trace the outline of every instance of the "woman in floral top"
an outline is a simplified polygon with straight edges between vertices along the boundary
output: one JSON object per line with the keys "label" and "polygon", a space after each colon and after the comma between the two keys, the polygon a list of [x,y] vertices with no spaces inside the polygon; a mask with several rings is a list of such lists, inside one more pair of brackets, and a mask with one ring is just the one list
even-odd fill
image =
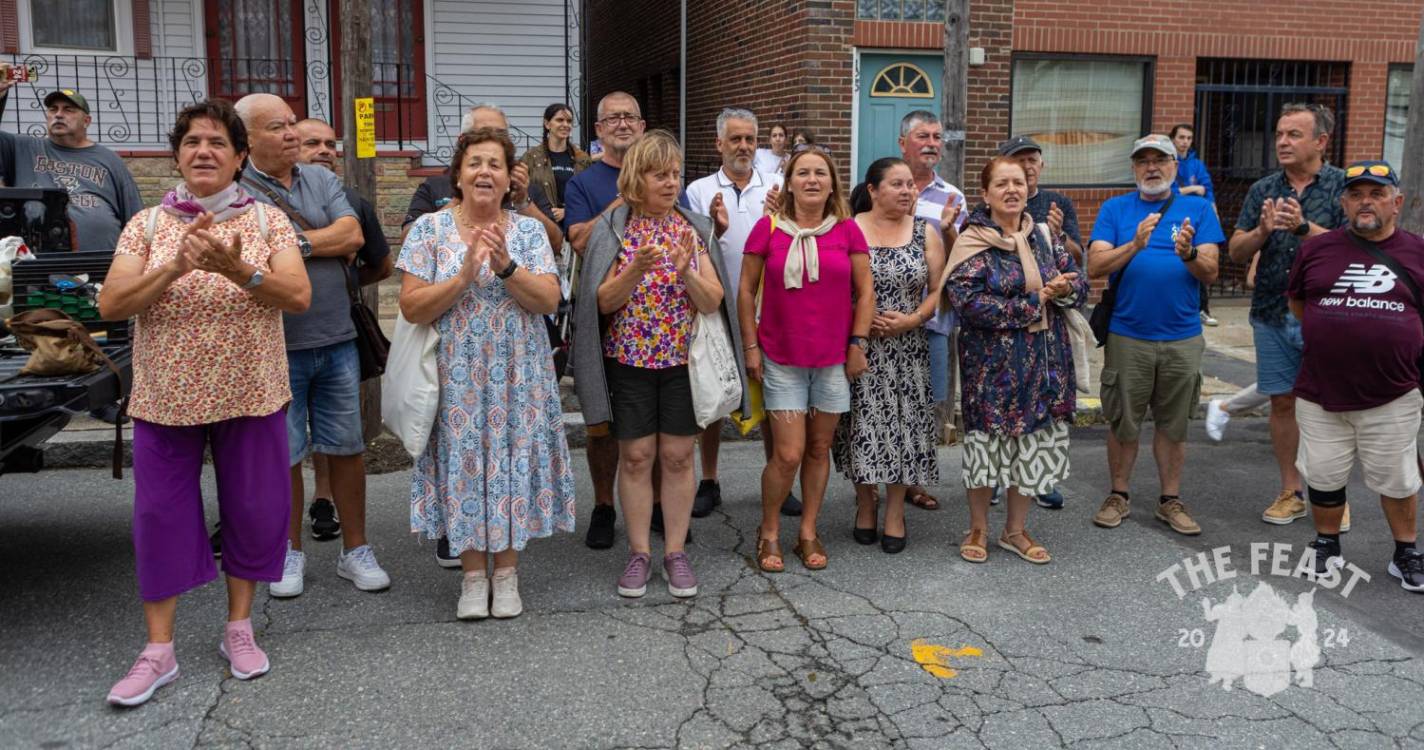
{"label": "woman in floral top", "polygon": [[597,351],[582,348],[575,354],[576,380],[586,419],[595,424],[606,416],[619,443],[618,492],[627,526],[630,555],[616,588],[621,596],[642,597],[651,569],[651,524],[653,512],[653,463],[659,461],[661,472],[661,508],[665,532],[664,567],[670,593],[681,598],[696,595],[697,582],[684,547],[691,516],[695,480],[692,464],[695,436],[701,433],[694,414],[688,370],[688,344],[697,313],[713,314],[724,308],[719,254],[707,252],[712,223],[705,217],[684,212],[676,205],[681,185],[681,151],[672,136],[656,131],[639,140],[625,155],[617,186],[626,205],[602,215],[586,249],[580,299],[597,301],[597,306],[584,304],[577,313],[582,347],[598,342]]}
{"label": "woman in floral top", "polygon": [[1063,245],[1049,245],[1046,232],[1034,224],[1026,209],[1028,193],[1024,169],[1006,157],[996,157],[982,170],[981,179],[985,203],[972,214],[949,256],[946,292],[960,316],[959,351],[962,379],[962,408],[966,433],[962,470],[971,506],[971,528],[960,548],[961,557],[973,563],[987,560],[988,509],[993,486],[1009,487],[1008,513],[998,545],[1037,565],[1050,562],[1050,555],[1024,530],[1031,497],[1046,493],[1069,476],[1068,426],[1075,409],[1075,374],[1064,309],[1081,307],[1088,295],[1087,283]]}
{"label": "woman in floral top", "polygon": [[264,209],[235,181],[248,151],[246,129],[230,103],[216,99],[191,105],[181,112],[169,140],[183,180],[158,206],[133,216],[123,231],[98,304],[104,319],[120,321],[136,316],[132,389],[135,559],[149,641],[129,672],[107,695],[111,705],[137,706],[179,675],[173,642],[177,596],[217,577],[203,519],[201,478],[205,449],[210,447],[215,467],[228,598],[228,622],[220,648],[236,678],[248,680],[269,671],[267,655],[255,644],[249,613],[257,581],[279,582],[285,557],[290,494],[285,408],[290,397],[281,312],[302,313],[309,305],[311,291],[293,228],[283,213]]}

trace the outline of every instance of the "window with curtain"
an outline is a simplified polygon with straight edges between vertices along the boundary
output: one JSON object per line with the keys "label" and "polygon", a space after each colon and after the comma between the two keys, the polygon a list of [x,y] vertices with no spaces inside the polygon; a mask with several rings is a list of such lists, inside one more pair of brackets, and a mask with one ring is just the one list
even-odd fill
{"label": "window with curtain", "polygon": [[1150,88],[1150,61],[1140,59],[1027,58],[1014,60],[1012,86],[1011,136],[1029,135],[1042,146],[1046,169],[1043,176],[1044,185],[1131,185],[1134,180],[1128,155],[1133,142],[1148,130],[1146,99]]}
{"label": "window with curtain", "polygon": [[66,48],[106,51],[117,50],[117,36],[114,0],[32,0],[30,7],[31,34],[33,46],[44,48]]}
{"label": "window with curtain", "polygon": [[1391,68],[1388,75],[1383,158],[1402,172],[1406,167],[1403,154],[1408,115],[1410,94],[1412,85],[1412,66]]}
{"label": "window with curtain", "polygon": [[945,18],[945,0],[857,0],[857,18],[867,20],[893,20],[943,22]]}

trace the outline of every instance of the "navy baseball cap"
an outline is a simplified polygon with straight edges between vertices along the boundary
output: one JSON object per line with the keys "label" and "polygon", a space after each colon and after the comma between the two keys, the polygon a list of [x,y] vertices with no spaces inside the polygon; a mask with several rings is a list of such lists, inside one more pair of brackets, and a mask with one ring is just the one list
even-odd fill
{"label": "navy baseball cap", "polygon": [[1398,187],[1399,182],[1397,172],[1384,160],[1366,160],[1352,163],[1345,169],[1345,186],[1347,187],[1356,183],[1365,182]]}
{"label": "navy baseball cap", "polygon": [[998,144],[998,153],[1003,156],[1011,156],[1021,152],[1030,150],[1042,152],[1042,148],[1031,138],[1027,136],[1018,136]]}

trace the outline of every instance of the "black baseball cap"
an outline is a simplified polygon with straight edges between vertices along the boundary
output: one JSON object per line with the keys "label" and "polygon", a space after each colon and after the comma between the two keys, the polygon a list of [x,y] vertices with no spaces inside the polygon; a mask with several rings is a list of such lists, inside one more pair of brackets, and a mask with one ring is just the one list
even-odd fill
{"label": "black baseball cap", "polygon": [[1031,138],[1027,136],[1017,136],[1003,142],[998,145],[998,153],[1003,156],[1012,156],[1021,152],[1030,150],[1042,152],[1042,148]]}
{"label": "black baseball cap", "polygon": [[1366,182],[1397,187],[1399,183],[1397,172],[1384,160],[1365,160],[1352,163],[1345,170],[1345,188],[1357,183]]}
{"label": "black baseball cap", "polygon": [[80,109],[86,114],[91,114],[86,98],[76,91],[71,89],[60,89],[52,92],[45,97],[43,101],[46,107],[50,106],[55,99],[64,99]]}

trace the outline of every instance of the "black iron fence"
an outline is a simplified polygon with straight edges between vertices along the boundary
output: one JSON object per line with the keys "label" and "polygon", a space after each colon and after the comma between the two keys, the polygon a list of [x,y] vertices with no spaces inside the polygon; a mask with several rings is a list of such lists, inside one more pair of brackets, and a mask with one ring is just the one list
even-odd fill
{"label": "black iron fence", "polygon": [[[91,110],[90,138],[113,148],[167,148],[167,135],[181,108],[209,96],[234,100],[250,93],[271,93],[285,98],[299,117],[315,117],[332,123],[339,106],[339,69],[324,60],[248,58],[214,60],[206,58],[31,54],[0,56],[0,60],[32,68],[38,78],[32,83],[14,86],[0,120],[0,129],[42,137],[46,131],[43,98],[50,90],[71,88],[85,95]],[[448,163],[464,114],[479,100],[428,74],[418,75],[414,65],[379,61],[373,65],[373,94],[376,99],[376,139],[383,148],[418,151],[428,164]],[[520,152],[537,144],[540,138],[514,126],[510,134]]]}

